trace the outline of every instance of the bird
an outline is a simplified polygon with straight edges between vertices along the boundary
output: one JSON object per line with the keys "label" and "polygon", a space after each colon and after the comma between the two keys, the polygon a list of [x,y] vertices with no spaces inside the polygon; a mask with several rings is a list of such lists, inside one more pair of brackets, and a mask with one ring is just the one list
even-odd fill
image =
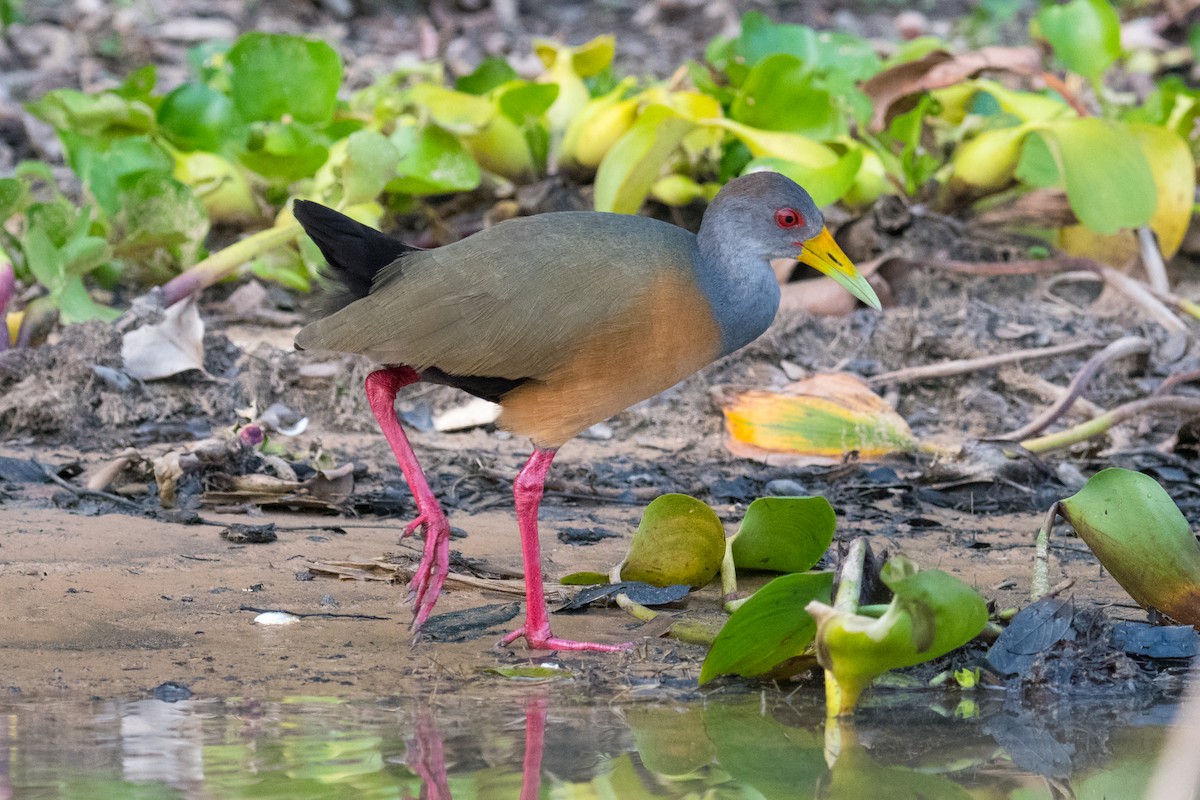
{"label": "bird", "polygon": [[515,478],[513,492],[527,587],[524,623],[499,641],[504,646],[524,637],[528,649],[616,652],[633,646],[561,639],[552,634],[544,592],[537,515],[546,477],[558,449],[582,431],[661,391],[755,340],[770,327],[779,306],[780,287],[770,260],[789,257],[816,268],[876,310],[881,306],[873,289],[835,242],[809,192],[780,173],[754,172],[729,181],[706,207],[698,233],[645,216],[588,211],[549,212],[510,219],[446,246],[417,249],[318,203],[297,199],[292,213],[330,265],[324,315],[302,328],[294,339],[297,350],[360,354],[381,365],[364,380],[368,402],[411,490],[418,512],[401,537],[423,531],[423,556],[409,584],[414,637],[431,613],[449,571],[449,524],[424,475],[394,409],[398,391],[420,380],[450,386],[501,405],[498,427],[531,439],[534,450]]}

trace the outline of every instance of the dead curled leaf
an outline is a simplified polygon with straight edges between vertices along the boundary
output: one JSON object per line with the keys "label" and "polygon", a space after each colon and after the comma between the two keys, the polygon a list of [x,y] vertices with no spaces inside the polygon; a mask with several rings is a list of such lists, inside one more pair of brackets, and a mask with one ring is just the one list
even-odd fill
{"label": "dead curled leaf", "polygon": [[863,83],[861,89],[871,98],[874,108],[870,128],[874,132],[882,131],[895,116],[911,109],[920,94],[936,89],[952,86],[986,71],[1012,73],[1022,75],[1035,75],[1041,73],[1041,53],[1035,47],[984,47],[979,50],[955,55],[943,50],[932,51],[921,59],[902,63],[879,73]]}
{"label": "dead curled leaf", "polygon": [[207,505],[233,505],[284,506],[297,509],[337,511],[348,500],[353,490],[354,482],[353,476],[354,466],[348,463],[335,469],[318,471],[311,478],[301,481],[293,481],[262,474],[252,474],[233,476],[215,476],[213,481],[221,484],[223,488],[206,491],[201,497],[201,503]]}
{"label": "dead curled leaf", "polygon": [[190,298],[165,310],[160,321],[138,327],[123,334],[121,352],[125,371],[140,380],[157,380],[195,369],[203,371],[204,359],[203,335],[204,329],[194,298]]}
{"label": "dead curled leaf", "polygon": [[889,453],[911,451],[918,445],[905,420],[857,376],[847,373],[822,373],[787,385],[781,389],[740,389],[726,385],[713,388],[713,397],[724,413],[727,433],[726,446],[734,455],[774,465],[825,465],[841,463],[847,454],[854,453],[862,460],[877,459]]}

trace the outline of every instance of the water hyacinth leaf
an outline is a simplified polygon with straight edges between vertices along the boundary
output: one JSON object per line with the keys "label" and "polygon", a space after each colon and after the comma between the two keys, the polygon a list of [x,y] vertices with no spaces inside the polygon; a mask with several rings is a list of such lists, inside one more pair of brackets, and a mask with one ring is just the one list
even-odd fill
{"label": "water hyacinth leaf", "polygon": [[823,373],[791,384],[778,391],[759,390],[737,391],[721,386],[714,392],[725,416],[727,435],[726,445],[735,455],[759,460],[817,464],[839,463],[845,454],[854,451],[863,460],[877,459],[890,453],[911,451],[918,446],[906,422],[881,398],[856,376],[843,373]]}
{"label": "water hyacinth leaf", "polygon": [[628,77],[607,94],[590,99],[579,113],[570,123],[565,131],[561,145],[561,154],[564,161],[595,169],[615,142],[628,131],[636,119],[641,101],[640,97],[625,97],[636,81]]}
{"label": "water hyacinth leaf", "polygon": [[174,268],[183,268],[196,262],[210,226],[204,206],[191,189],[168,174],[150,171],[142,175],[122,195],[122,208],[114,219],[122,234],[116,238],[116,252],[123,257],[136,256],[140,261],[156,256],[156,260],[167,260]]}
{"label": "water hyacinth leaf", "polygon": [[99,145],[69,132],[64,132],[59,135],[68,151],[68,161],[106,215],[114,216],[120,211],[122,185],[131,182],[144,173],[155,171],[169,175],[173,168],[173,160],[167,152],[147,136],[134,136],[118,139],[106,145]]}
{"label": "water hyacinth leaf", "polygon": [[497,115],[483,132],[463,138],[476,163],[485,170],[518,181],[529,180],[536,172],[535,160],[525,131],[505,115]]}
{"label": "water hyacinth leaf", "polygon": [[650,197],[669,206],[681,207],[698,200],[711,201],[720,188],[719,184],[713,183],[699,183],[687,175],[675,173],[661,178],[654,183],[650,191]]}
{"label": "water hyacinth leaf", "polygon": [[852,733],[842,737],[843,745],[831,767],[827,790],[822,796],[831,800],[846,800],[881,796],[881,787],[886,787],[887,800],[972,800],[973,794],[949,778],[936,774],[929,774],[926,769],[887,765],[878,763],[867,748],[860,744]]}
{"label": "water hyacinth leaf", "polygon": [[1156,609],[1177,622],[1200,626],[1200,549],[1185,517],[1161,485],[1149,475],[1125,469],[1110,468],[1093,475],[1078,493],[1060,502],[1060,510],[1104,566],[1140,606]]}
{"label": "water hyacinth leaf", "polygon": [[154,123],[154,112],[143,102],[122,97],[113,92],[103,92],[96,94],[87,94],[73,89],[59,89],[47,93],[42,98],[27,105],[27,109],[35,116],[55,127],[61,133],[70,130],[75,136],[87,139],[111,139],[150,131]]}
{"label": "water hyacinth leaf", "polygon": [[342,78],[342,62],[336,51],[324,42],[289,35],[254,32],[242,35],[228,54],[231,98],[242,118],[249,121],[273,121],[285,118],[315,124],[329,121],[332,116]]}
{"label": "water hyacinth leaf", "polygon": [[548,666],[514,666],[510,667],[495,667],[485,668],[483,672],[515,680],[535,680],[539,681],[564,679],[573,677],[572,673],[564,668]]}
{"label": "water hyacinth leaf", "polygon": [[827,146],[804,135],[788,132],[763,130],[739,123],[732,119],[703,119],[704,124],[726,129],[746,145],[753,157],[773,157],[793,162],[812,168],[826,168],[834,166],[838,160],[837,153]]}
{"label": "water hyacinth leaf", "polygon": [[713,510],[700,500],[681,494],[666,494],[655,499],[646,507],[621,570],[621,579],[629,581],[640,581],[661,587],[676,585],[704,586],[716,576],[724,556],[725,538],[723,526]]}
{"label": "water hyacinth leaf", "polygon": [[19,180],[15,178],[0,178],[0,223],[6,221],[24,201],[26,194],[25,185]]}
{"label": "water hyacinth leaf", "polygon": [[791,574],[778,577],[758,590],[733,613],[718,634],[703,664],[699,681],[701,685],[721,675],[730,674],[751,677],[770,673],[780,677],[807,669],[812,662],[802,658],[811,651],[817,627],[815,621],[805,608],[812,601],[829,602],[833,583],[833,572]]}
{"label": "water hyacinth leaf", "polygon": [[481,95],[501,85],[517,78],[517,73],[505,59],[498,57],[489,57],[480,63],[478,67],[470,74],[457,78],[455,82],[455,88],[461,92],[477,95]]}
{"label": "water hyacinth leaf", "polygon": [[836,518],[833,508],[823,496],[806,497],[765,497],[754,500],[747,510],[738,532],[731,542],[735,567],[789,573],[798,573],[811,569],[827,551],[832,542],[836,525]]}
{"label": "water hyacinth leaf", "polygon": [[600,35],[573,50],[571,57],[573,69],[582,78],[593,77],[611,64],[615,55],[615,37],[611,35]]}
{"label": "water hyacinth leaf", "polygon": [[864,151],[859,147],[854,147],[841,156],[834,164],[826,167],[812,167],[782,158],[770,157],[755,158],[747,164],[743,174],[764,170],[778,172],[790,178],[806,188],[818,207],[831,204],[843,198],[850,190],[858,178],[864,159]]}
{"label": "water hyacinth leaf", "polygon": [[[1003,188],[1012,181],[1022,154],[1022,145],[1031,128],[1025,124],[1011,127],[983,131],[956,148],[951,160],[953,181],[957,184],[983,191],[995,191]],[[1057,178],[1057,170],[1051,161],[1050,181]],[[1045,175],[1045,168],[1039,170],[1039,175]],[[1046,180],[1045,176],[1037,180]]]}
{"label": "water hyacinth leaf", "polygon": [[1045,6],[1035,17],[1033,26],[1051,45],[1057,58],[1071,70],[1091,79],[1098,79],[1116,60],[1121,53],[1120,34],[1120,21],[1115,9],[1107,0],[1072,0],[1066,4]]}
{"label": "water hyacinth leaf", "polygon": [[267,178],[289,182],[309,177],[326,162],[329,152],[327,139],[310,126],[297,122],[271,122],[252,126],[248,144],[245,150],[239,153],[239,160],[251,170]]}
{"label": "water hyacinth leaf", "polygon": [[203,204],[209,219],[213,222],[236,222],[254,219],[261,213],[244,169],[221,155],[200,151],[187,153],[176,153],[174,175],[176,179],[190,187]]}
{"label": "water hyacinth leaf", "polygon": [[731,54],[734,60],[752,68],[764,59],[777,54],[787,54],[807,63],[818,62],[819,48],[816,32],[807,26],[787,23],[776,23],[760,12],[752,11],[742,16],[740,36],[733,40]]}
{"label": "water hyacinth leaf", "polygon": [[881,571],[882,580],[895,594],[885,613],[877,619],[840,611],[820,601],[809,602],[807,609],[817,622],[816,647],[818,660],[838,690],[838,705],[828,712],[842,714],[853,711],[863,690],[877,677],[890,670],[915,665],[941,656],[967,643],[982,631],[987,621],[986,603],[972,587],[939,570],[921,571],[909,560],[897,557],[890,560]]}
{"label": "water hyacinth leaf", "polygon": [[346,155],[342,167],[343,199],[346,204],[352,205],[375,199],[383,190],[389,180],[395,176],[400,157],[399,151],[387,137],[376,131],[364,129],[353,133],[347,138]]}
{"label": "water hyacinth leaf", "polygon": [[418,195],[440,194],[474,189],[479,184],[481,177],[479,166],[458,138],[449,132],[432,125],[420,127],[409,125],[398,125],[390,138],[397,147],[401,155],[397,168],[398,177],[390,181],[387,186],[388,191]]}
{"label": "water hyacinth leaf", "polygon": [[[1023,157],[1017,171],[1018,177],[1035,186],[1048,186],[1048,160],[1054,164],[1073,211],[1083,224],[1098,233],[1111,234],[1122,228],[1136,227],[1148,223],[1155,210],[1157,195],[1153,173],[1138,141],[1128,127],[1109,121],[1091,117],[1040,124],[1026,137]],[[1119,191],[1097,191],[1097,187],[1108,187]],[[1097,158],[1096,153],[1105,153],[1105,158]]]}
{"label": "water hyacinth leaf", "polygon": [[1163,256],[1169,259],[1179,250],[1191,220],[1196,186],[1195,160],[1188,144],[1179,134],[1166,128],[1145,124],[1132,124],[1130,128],[1150,165],[1157,191],[1157,205],[1149,224],[1157,235]]}
{"label": "water hyacinth leaf", "polygon": [[545,114],[555,101],[559,90],[556,84],[515,82],[512,86],[499,93],[497,101],[500,112],[513,122],[519,125],[528,124]]}
{"label": "water hyacinth leaf", "polygon": [[695,123],[683,117],[670,107],[656,104],[647,107],[625,134],[612,145],[599,167],[595,180],[595,210],[600,211],[632,214],[638,211],[670,155],[674,152],[686,134],[696,127]]}
{"label": "water hyacinth leaf", "polygon": [[430,83],[419,83],[409,91],[409,99],[416,105],[428,111],[431,119],[441,127],[449,131],[460,134],[469,134],[476,133],[483,129],[496,113],[494,105],[490,100],[468,93],[450,89]]}
{"label": "water hyacinth leaf", "polygon": [[830,92],[819,84],[811,66],[788,54],[775,54],[764,59],[752,68],[730,109],[731,119],[760,129],[800,133],[816,138],[828,138],[844,132],[845,122]]}
{"label": "water hyacinth leaf", "polygon": [[174,145],[185,151],[196,151],[221,152],[227,145],[238,144],[245,133],[245,127],[238,116],[230,96],[199,83],[185,83],[165,96],[157,109],[156,118],[160,129]]}

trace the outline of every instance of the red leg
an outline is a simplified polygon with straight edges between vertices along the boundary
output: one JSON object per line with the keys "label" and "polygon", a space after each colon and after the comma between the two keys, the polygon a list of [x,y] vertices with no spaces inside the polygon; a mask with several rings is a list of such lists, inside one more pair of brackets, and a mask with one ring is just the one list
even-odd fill
{"label": "red leg", "polygon": [[500,645],[506,645],[524,636],[530,649],[549,650],[586,650],[604,652],[620,652],[633,647],[632,643],[604,644],[566,640],[555,637],[551,633],[541,571],[540,546],[538,535],[538,511],[544,488],[544,480],[557,450],[537,448],[514,481],[514,496],[522,545],[527,603],[525,624],[502,639]]}
{"label": "red leg", "polygon": [[414,606],[413,633],[417,632],[431,613],[445,580],[449,563],[449,526],[445,516],[431,490],[407,438],[396,416],[394,405],[397,393],[403,387],[420,380],[419,374],[409,367],[399,366],[379,370],[368,375],[365,384],[368,401],[381,429],[388,441],[416,502],[418,515],[406,528],[401,537],[412,535],[418,527],[423,528],[425,544],[423,557],[409,587],[409,594]]}

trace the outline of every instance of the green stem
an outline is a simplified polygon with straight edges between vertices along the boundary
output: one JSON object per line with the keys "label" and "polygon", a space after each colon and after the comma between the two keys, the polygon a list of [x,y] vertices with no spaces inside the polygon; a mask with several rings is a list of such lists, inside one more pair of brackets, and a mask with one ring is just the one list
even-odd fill
{"label": "green stem", "polygon": [[304,232],[301,226],[294,222],[259,231],[211,255],[163,285],[161,290],[163,307],[169,307],[189,296],[206,288],[225,278],[243,264],[254,259],[271,250],[296,239]]}
{"label": "green stem", "polygon": [[1062,431],[1025,440],[1020,443],[1023,448],[1035,454],[1041,454],[1082,442],[1106,432],[1115,425],[1142,414],[1163,411],[1177,411],[1187,414],[1200,416],[1200,399],[1188,397],[1170,396],[1145,398],[1125,404],[1094,418]]}
{"label": "green stem", "polygon": [[[650,622],[658,616],[657,612],[634,601],[624,593],[619,593],[614,597],[618,606],[637,619],[644,622]],[[614,567],[610,573],[609,577],[610,583],[619,583],[622,579],[620,575],[623,562]]]}
{"label": "green stem", "polygon": [[851,542],[840,568],[838,578],[838,587],[833,607],[840,613],[857,614],[862,587],[867,548],[867,537],[859,537]]}
{"label": "green stem", "polygon": [[737,588],[736,569],[733,557],[733,544],[736,535],[726,538],[724,554],[720,570],[722,594],[725,611],[731,614],[745,599],[739,600],[737,596]]}

